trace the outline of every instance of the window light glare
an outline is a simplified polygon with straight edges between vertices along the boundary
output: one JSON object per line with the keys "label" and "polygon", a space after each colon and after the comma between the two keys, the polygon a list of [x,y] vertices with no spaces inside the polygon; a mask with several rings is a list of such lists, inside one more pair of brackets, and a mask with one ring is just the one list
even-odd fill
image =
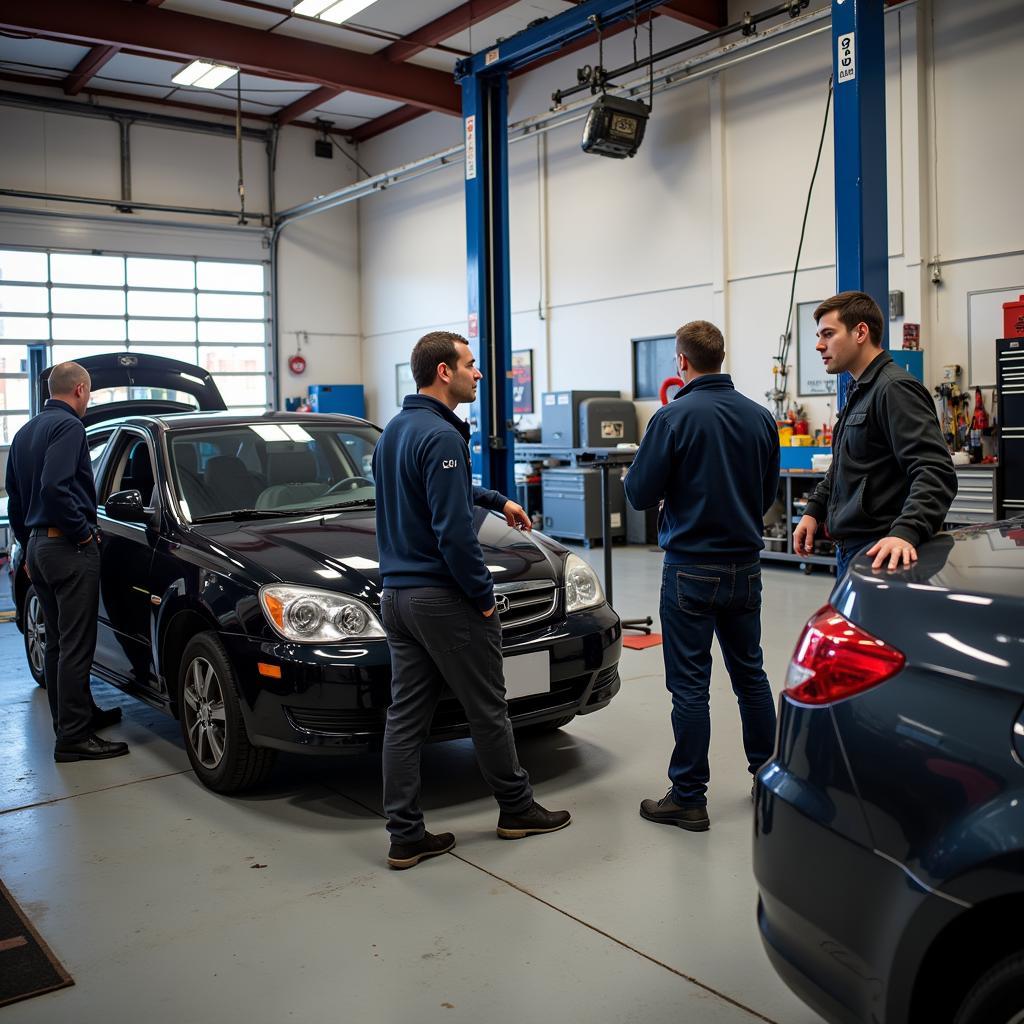
{"label": "window light glare", "polygon": [[318,15],[320,19],[335,24],[339,24],[350,19],[371,5],[376,0],[341,0]]}
{"label": "window light glare", "polygon": [[178,85],[209,89],[214,89],[238,73],[238,69],[230,66],[212,63],[208,61],[195,60],[172,78],[172,82]]}
{"label": "window light glare", "polygon": [[312,17],[316,17],[337,1],[335,0],[300,0],[298,4],[292,8],[292,14]]}

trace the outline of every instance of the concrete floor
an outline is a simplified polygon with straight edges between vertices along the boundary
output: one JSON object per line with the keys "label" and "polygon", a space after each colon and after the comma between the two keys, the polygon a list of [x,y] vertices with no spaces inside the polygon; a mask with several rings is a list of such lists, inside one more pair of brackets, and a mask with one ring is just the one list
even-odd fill
{"label": "concrete floor", "polygon": [[[713,686],[711,831],[694,834],[645,822],[636,813],[641,797],[663,795],[671,734],[660,649],[623,652],[621,693],[607,710],[575,721],[558,735],[520,740],[520,755],[545,806],[572,808],[575,823],[556,835],[508,843],[495,838],[496,809],[479,776],[468,740],[429,746],[424,757],[424,796],[428,828],[456,832],[456,851],[407,872],[389,872],[380,806],[379,758],[284,759],[267,791],[244,799],[218,797],[195,782],[175,723],[101,683],[94,690],[101,704],[121,703],[126,721],[107,735],[130,743],[131,756],[106,762],[55,765],[45,696],[28,675],[17,627],[5,624],[0,636],[0,875],[74,978],[76,986],[2,1010],[3,1022],[162,1022],[355,1020],[471,1024],[563,1019],[569,1021],[811,1024],[820,1020],[779,982],[762,950],[755,923],[756,892],[750,866],[751,810],[735,701],[717,658]],[[765,665],[777,690],[802,622],[827,599],[833,578],[780,568],[765,568]],[[616,605],[623,617],[656,613],[661,555],[640,547],[615,550]],[[580,553],[598,565],[601,551]]]}

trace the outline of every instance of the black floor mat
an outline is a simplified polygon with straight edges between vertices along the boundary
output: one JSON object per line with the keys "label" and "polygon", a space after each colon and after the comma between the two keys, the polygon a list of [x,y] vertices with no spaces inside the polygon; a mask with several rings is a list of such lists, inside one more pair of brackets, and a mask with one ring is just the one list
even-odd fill
{"label": "black floor mat", "polygon": [[0,1007],[74,984],[72,979],[55,957],[24,914],[4,884],[0,879]]}

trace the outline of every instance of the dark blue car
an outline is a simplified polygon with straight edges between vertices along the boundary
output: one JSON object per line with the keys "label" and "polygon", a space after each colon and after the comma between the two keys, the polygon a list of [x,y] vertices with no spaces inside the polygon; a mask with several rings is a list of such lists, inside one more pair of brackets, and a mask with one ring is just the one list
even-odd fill
{"label": "dark blue car", "polygon": [[776,754],[758,775],[753,863],[759,888],[758,920],[764,946],[778,973],[798,995],[829,1021],[1018,1024],[1024,1020],[1024,518],[939,536],[919,549],[920,561],[909,570],[874,572],[862,556],[805,628],[793,656],[781,702]]}

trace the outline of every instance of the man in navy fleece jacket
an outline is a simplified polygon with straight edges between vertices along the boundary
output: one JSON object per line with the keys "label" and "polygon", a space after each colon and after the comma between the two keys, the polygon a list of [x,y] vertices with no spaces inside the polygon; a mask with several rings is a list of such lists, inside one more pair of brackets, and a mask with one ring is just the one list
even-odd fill
{"label": "man in navy fleece jacket", "polygon": [[503,513],[510,526],[530,530],[531,522],[523,508],[498,492],[472,486],[468,425],[455,414],[456,406],[474,401],[481,374],[466,339],[449,332],[433,332],[420,339],[411,354],[411,368],[419,393],[405,398],[402,411],[387,426],[373,454],[378,548],[383,586],[381,610],[392,662],[392,702],[388,710],[383,751],[384,803],[391,843],[387,864],[401,870],[449,850],[456,844],[452,833],[433,835],[425,830],[419,802],[421,752],[439,696],[446,683],[466,710],[479,766],[500,807],[497,834],[506,840],[555,831],[570,824],[568,811],[549,812],[534,801],[528,775],[519,764],[507,707],[502,666],[501,626],[494,599],[493,581],[483,557],[474,522],[475,506]]}
{"label": "man in navy fleece jacket", "polygon": [[716,634],[739,706],[748,769],[753,775],[772,754],[776,721],[774,702],[762,662],[760,610],[762,589],[759,554],[763,546],[763,516],[776,500],[779,477],[779,443],[776,425],[768,411],[737,392],[728,373],[723,375],[724,341],[719,329],[704,320],[682,326],[676,334],[677,363],[685,385],[672,402],[655,412],[623,485],[633,507],[643,510],[664,502],[659,519],[659,545],[665,550],[661,603],[666,683],[672,697],[672,721],[675,743],[668,770],[671,787],[663,798],[643,800],[639,814],[649,820],[702,832],[709,827],[706,792],[709,779],[711,641]]}

